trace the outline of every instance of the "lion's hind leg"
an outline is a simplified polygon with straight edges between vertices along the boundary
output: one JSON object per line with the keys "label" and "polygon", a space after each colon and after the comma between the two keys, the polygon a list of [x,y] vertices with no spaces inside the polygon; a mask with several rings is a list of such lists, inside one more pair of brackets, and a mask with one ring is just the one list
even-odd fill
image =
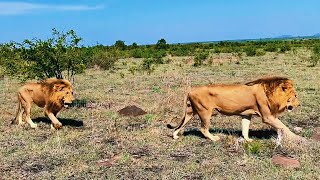
{"label": "lion's hind leg", "polygon": [[200,130],[205,137],[208,138],[213,141],[217,141],[220,140],[219,136],[213,136],[209,131],[210,124],[210,120],[212,115],[212,112],[208,110],[203,110],[199,112],[198,113],[198,114],[201,120],[201,128]]}
{"label": "lion's hind leg", "polygon": [[31,118],[31,109],[32,101],[31,97],[28,98],[27,96],[23,96],[23,93],[19,92],[19,97],[21,105],[21,110],[22,108],[26,117],[25,118],[26,122],[30,125],[31,128],[37,128],[37,124],[34,123]]}
{"label": "lion's hind leg", "polygon": [[18,100],[18,106],[16,114],[16,117],[12,120],[12,124],[17,124],[19,125],[24,124],[23,119],[24,107],[23,109],[22,105],[20,101],[20,97]]}
{"label": "lion's hind leg", "polygon": [[176,139],[180,138],[179,137],[178,134],[184,127],[188,122],[189,121],[192,119],[193,115],[194,114],[186,114],[182,120],[180,124],[176,129],[173,134],[173,138]]}

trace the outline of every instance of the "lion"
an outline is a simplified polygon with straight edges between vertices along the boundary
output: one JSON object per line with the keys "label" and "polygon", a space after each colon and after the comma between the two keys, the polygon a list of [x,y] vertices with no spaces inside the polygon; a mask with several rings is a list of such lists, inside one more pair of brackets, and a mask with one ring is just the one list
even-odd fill
{"label": "lion", "polygon": [[38,107],[44,108],[44,112],[46,116],[52,121],[51,128],[54,129],[58,129],[62,128],[62,125],[56,117],[59,111],[64,107],[68,107],[72,102],[74,100],[72,84],[67,80],[63,79],[50,78],[36,83],[28,83],[19,88],[18,93],[18,108],[16,116],[13,120],[11,124],[18,124],[20,125],[24,123],[23,119],[23,115],[25,115],[25,120],[32,128],[36,128],[38,126],[30,119],[31,106],[34,102]]}
{"label": "lion", "polygon": [[237,115],[242,117],[242,136],[246,141],[250,142],[253,140],[248,137],[250,122],[252,116],[260,116],[263,122],[271,126],[277,130],[281,130],[290,138],[296,138],[300,136],[294,134],[293,132],[278,119],[279,115],[285,111],[291,111],[300,105],[296,95],[292,80],[282,77],[266,77],[268,78],[263,78],[243,84],[212,84],[204,86],[192,87],[185,99],[185,109],[184,116],[179,125],[175,127],[169,123],[168,128],[176,128],[173,134],[174,139],[179,138],[178,134],[188,122],[192,119],[197,113],[201,120],[201,128],[200,130],[203,135],[213,141],[218,141],[220,138],[211,134],[209,130],[211,116],[220,113],[226,115]]}

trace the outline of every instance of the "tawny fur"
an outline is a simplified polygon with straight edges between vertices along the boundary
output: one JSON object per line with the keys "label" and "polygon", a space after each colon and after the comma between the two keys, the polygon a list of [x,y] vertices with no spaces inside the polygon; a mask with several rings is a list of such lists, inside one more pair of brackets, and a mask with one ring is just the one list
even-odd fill
{"label": "tawny fur", "polygon": [[[36,128],[38,126],[32,122],[30,115],[32,103],[35,103],[38,107],[44,108],[44,112],[46,116],[50,119],[52,123],[52,127],[56,129],[61,129],[62,125],[56,117],[57,114],[62,108],[71,104],[74,99],[73,96],[73,91],[72,84],[68,80],[51,78],[39,82],[33,83],[28,83],[21,87],[18,91],[18,108],[17,113],[15,119],[11,122],[14,124],[23,124],[25,120],[32,128]],[[23,119],[23,115],[25,115],[25,119]]]}
{"label": "tawny fur", "polygon": [[[248,136],[249,127],[251,118],[254,114],[262,118],[263,122],[270,125],[277,130],[281,128],[288,137],[298,137],[288,129],[278,118],[279,115],[286,110],[291,110],[299,105],[299,102],[296,96],[292,80],[280,77],[270,77],[268,78],[264,78],[243,84],[213,84],[205,86],[193,87],[186,97],[184,117],[173,133],[173,138],[177,139],[179,133],[190,119],[195,115],[198,114],[201,120],[201,128],[200,130],[204,136],[214,141],[219,140],[219,136],[213,136],[209,131],[211,116],[219,113],[227,115],[237,115],[242,117],[242,134],[247,141],[252,141]],[[168,125],[168,127],[175,128],[171,125]]]}

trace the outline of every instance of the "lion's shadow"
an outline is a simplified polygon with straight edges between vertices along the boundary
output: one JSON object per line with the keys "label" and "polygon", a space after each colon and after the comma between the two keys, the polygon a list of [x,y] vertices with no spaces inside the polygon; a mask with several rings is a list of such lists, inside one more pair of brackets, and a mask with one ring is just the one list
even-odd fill
{"label": "lion's shadow", "polygon": [[[262,130],[250,130],[249,132],[249,136],[250,138],[265,139],[269,139],[273,137],[277,136],[277,132],[275,130],[269,129],[266,129]],[[211,129],[209,130],[211,134],[221,133],[227,135],[231,135],[242,136],[242,132],[241,130],[229,129]],[[185,130],[183,134],[185,136],[196,136],[200,137],[205,138],[201,132],[198,129],[194,128],[196,129]]]}
{"label": "lion's shadow", "polygon": [[[63,126],[80,127],[84,126],[84,125],[83,121],[73,119],[65,118],[58,118],[58,119],[62,124]],[[32,119],[33,122],[38,123],[42,122],[44,123],[51,124],[51,120],[47,118],[43,117],[39,117]]]}

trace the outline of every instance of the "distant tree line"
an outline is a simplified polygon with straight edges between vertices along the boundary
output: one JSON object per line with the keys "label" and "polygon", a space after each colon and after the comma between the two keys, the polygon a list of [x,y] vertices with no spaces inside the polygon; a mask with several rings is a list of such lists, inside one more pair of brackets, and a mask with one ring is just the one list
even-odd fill
{"label": "distant tree line", "polygon": [[120,40],[116,41],[112,46],[99,45],[85,47],[79,45],[82,39],[72,30],[65,32],[60,32],[53,28],[51,38],[45,40],[39,39],[25,40],[22,42],[11,42],[0,45],[0,67],[6,75],[18,77],[22,79],[39,79],[52,77],[72,79],[75,74],[83,72],[87,68],[98,66],[102,69],[112,69],[119,58],[142,58],[143,61],[140,67],[150,73],[155,65],[165,63],[163,57],[170,55],[173,56],[194,56],[194,66],[200,66],[210,53],[235,53],[240,54],[244,53],[248,56],[260,56],[268,52],[284,53],[298,47],[303,47],[312,50],[312,56],[310,60],[313,67],[318,64],[320,57],[320,39],[295,39],[291,40],[247,41],[224,41],[218,42],[175,44],[168,44],[165,39],[158,40],[156,44],[148,45],[140,45],[133,43],[127,46],[124,41]]}

